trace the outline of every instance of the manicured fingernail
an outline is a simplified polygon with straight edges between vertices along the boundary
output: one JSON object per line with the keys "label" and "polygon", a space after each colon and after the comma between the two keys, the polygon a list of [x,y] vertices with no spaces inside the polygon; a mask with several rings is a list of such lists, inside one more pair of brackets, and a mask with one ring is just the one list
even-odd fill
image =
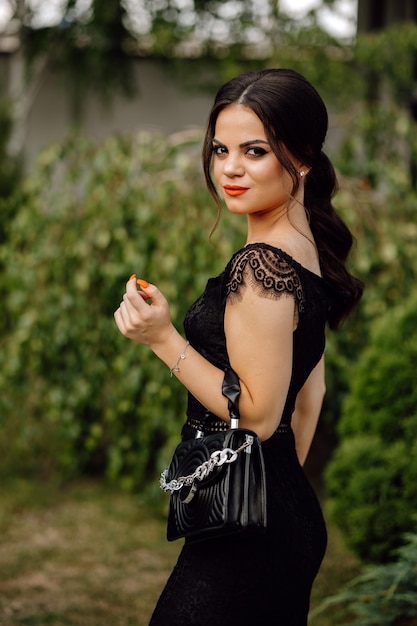
{"label": "manicured fingernail", "polygon": [[136,274],[132,274],[129,279],[129,281],[135,278],[136,280]]}
{"label": "manicured fingernail", "polygon": [[145,280],[141,279],[137,279],[137,283],[141,288],[146,289],[148,286],[149,288],[149,283]]}

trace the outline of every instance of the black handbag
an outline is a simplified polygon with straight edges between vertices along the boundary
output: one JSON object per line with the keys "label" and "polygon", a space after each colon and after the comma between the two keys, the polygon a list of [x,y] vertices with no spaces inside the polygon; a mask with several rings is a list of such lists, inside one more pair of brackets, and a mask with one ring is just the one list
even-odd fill
{"label": "black handbag", "polygon": [[239,417],[238,401],[240,394],[239,378],[232,369],[226,369],[222,390],[223,395],[227,397],[230,420],[230,428],[226,431],[205,435],[202,429],[197,431],[196,438],[181,442],[176,448],[168,468],[161,474],[160,485],[165,491],[170,492],[170,498],[167,531],[168,541],[184,538],[195,541],[238,532],[250,532],[264,530],[266,526],[266,484],[264,463],[260,439],[253,431],[238,427]]}

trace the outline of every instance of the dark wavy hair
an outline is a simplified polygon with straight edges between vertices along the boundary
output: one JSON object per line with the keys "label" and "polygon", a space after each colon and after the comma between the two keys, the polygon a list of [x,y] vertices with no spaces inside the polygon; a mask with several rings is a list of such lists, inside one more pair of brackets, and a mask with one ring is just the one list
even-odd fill
{"label": "dark wavy hair", "polygon": [[363,283],[347,271],[346,261],[353,242],[352,234],[332,205],[332,198],[337,188],[337,181],[335,171],[329,159],[322,150],[328,127],[328,116],[325,104],[315,88],[301,74],[289,69],[267,69],[245,73],[222,85],[217,94],[209,118],[203,149],[203,164],[207,185],[218,206],[218,216],[215,227],[220,217],[221,202],[211,175],[212,145],[217,117],[224,108],[232,104],[241,104],[251,109],[262,121],[268,141],[282,166],[290,175],[293,183],[292,195],[296,193],[300,184],[299,174],[290,157],[311,168],[305,180],[304,205],[310,217],[310,225],[318,250],[323,277],[335,287],[340,295],[329,314],[329,326],[334,329],[354,308],[362,295]]}

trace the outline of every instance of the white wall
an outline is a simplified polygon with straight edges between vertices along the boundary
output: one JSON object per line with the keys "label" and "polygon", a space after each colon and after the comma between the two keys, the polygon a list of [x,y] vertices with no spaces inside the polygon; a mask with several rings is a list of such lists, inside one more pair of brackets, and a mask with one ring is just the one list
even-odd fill
{"label": "white wall", "polygon": [[[116,94],[109,109],[102,104],[99,97],[91,94],[86,97],[82,114],[84,131],[90,136],[96,139],[102,139],[115,132],[134,132],[140,129],[155,129],[167,134],[189,128],[204,127],[212,101],[212,94],[196,93],[185,93],[180,84],[176,83],[163,68],[160,62],[148,60],[138,60],[135,71],[137,83],[137,94],[131,99]],[[40,149],[51,143],[63,138],[71,131],[71,96],[62,76],[56,73],[47,74],[35,101],[30,115],[25,149],[26,163],[30,166]]]}

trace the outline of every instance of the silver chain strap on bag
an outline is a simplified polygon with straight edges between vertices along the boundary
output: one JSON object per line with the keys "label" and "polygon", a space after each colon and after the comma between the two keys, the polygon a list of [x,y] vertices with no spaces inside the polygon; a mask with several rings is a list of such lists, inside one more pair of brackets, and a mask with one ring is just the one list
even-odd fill
{"label": "silver chain strap on bag", "polygon": [[210,456],[210,458],[197,467],[193,473],[187,476],[182,476],[167,482],[166,478],[168,473],[168,468],[161,473],[160,482],[161,488],[165,491],[173,492],[178,491],[183,487],[191,486],[197,480],[201,481],[207,478],[213,471],[216,467],[220,467],[225,463],[229,464],[236,461],[239,453],[243,451],[250,454],[250,449],[254,441],[254,437],[250,435],[246,435],[246,441],[236,450],[229,448],[214,451]]}

